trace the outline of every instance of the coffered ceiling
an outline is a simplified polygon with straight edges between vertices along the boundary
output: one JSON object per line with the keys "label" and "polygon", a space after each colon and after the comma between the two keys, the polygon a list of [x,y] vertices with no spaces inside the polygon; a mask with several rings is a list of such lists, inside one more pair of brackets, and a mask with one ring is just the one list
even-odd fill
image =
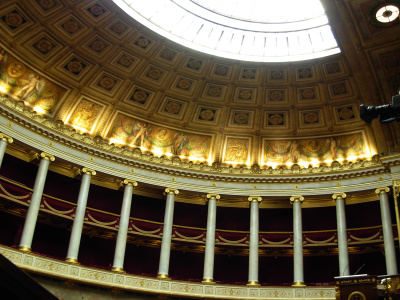
{"label": "coffered ceiling", "polygon": [[344,0],[322,1],[334,33],[342,52],[328,57],[307,61],[285,63],[253,63],[220,58],[187,49],[154,33],[132,19],[111,1],[36,0],[32,1],[2,1],[0,6],[1,82],[2,92],[17,102],[21,101],[39,113],[93,136],[100,136],[110,142],[152,152],[156,155],[178,156],[182,159],[246,166],[306,165],[371,157],[377,153],[389,154],[400,150],[400,132],[398,124],[380,124],[376,119],[369,127],[359,118],[359,104],[380,105],[389,102],[400,86],[400,20],[384,25],[374,22],[373,14],[381,1]]}

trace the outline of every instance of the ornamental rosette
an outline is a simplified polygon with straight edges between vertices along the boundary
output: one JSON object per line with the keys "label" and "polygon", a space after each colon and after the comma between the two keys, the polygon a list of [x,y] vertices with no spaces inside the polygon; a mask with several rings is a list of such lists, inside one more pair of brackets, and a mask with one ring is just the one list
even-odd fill
{"label": "ornamental rosette", "polygon": [[6,24],[12,27],[17,27],[21,25],[23,21],[22,17],[21,15],[17,13],[11,12],[5,16],[5,20]]}
{"label": "ornamental rosette", "polygon": [[63,24],[63,26],[64,30],[72,34],[76,32],[80,29],[80,25],[75,20],[71,19],[67,21]]}
{"label": "ornamental rosette", "polygon": [[115,85],[116,81],[114,79],[107,76],[105,76],[100,80],[98,84],[99,86],[104,88],[108,90],[111,90]]}
{"label": "ornamental rosette", "polygon": [[44,39],[42,39],[35,44],[35,48],[41,52],[44,53],[46,53],[53,49],[53,44],[48,40]]}
{"label": "ornamental rosette", "polygon": [[68,70],[74,73],[76,73],[80,72],[83,68],[82,63],[78,61],[73,61],[69,62],[67,66]]}

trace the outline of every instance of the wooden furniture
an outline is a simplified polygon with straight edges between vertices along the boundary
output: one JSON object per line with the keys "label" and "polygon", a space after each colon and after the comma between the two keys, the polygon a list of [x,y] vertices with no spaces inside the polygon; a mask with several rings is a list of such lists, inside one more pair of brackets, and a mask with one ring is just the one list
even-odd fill
{"label": "wooden furniture", "polygon": [[378,299],[377,278],[376,276],[371,276],[363,274],[364,275],[345,276],[335,277],[336,285],[336,300],[371,300]]}

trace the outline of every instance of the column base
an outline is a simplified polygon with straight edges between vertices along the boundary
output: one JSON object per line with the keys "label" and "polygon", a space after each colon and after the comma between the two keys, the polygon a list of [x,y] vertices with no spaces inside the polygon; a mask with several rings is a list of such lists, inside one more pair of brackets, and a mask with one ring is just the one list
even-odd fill
{"label": "column base", "polygon": [[215,284],[215,281],[211,278],[203,278],[202,283],[207,284]]}
{"label": "column base", "polygon": [[305,287],[306,286],[304,282],[296,281],[298,282],[295,282],[291,285],[294,287]]}
{"label": "column base", "polygon": [[167,275],[169,274],[158,274],[157,277],[159,279],[167,280],[171,280],[171,278]]}
{"label": "column base", "polygon": [[66,258],[65,261],[73,264],[79,264],[78,260],[74,258]]}
{"label": "column base", "polygon": [[121,273],[125,273],[124,269],[119,267],[112,267],[111,270],[115,272]]}
{"label": "column base", "polygon": [[26,252],[31,252],[32,251],[31,248],[24,246],[19,246],[19,250]]}
{"label": "column base", "polygon": [[245,285],[250,286],[260,286],[259,282],[257,281],[247,281],[249,282]]}

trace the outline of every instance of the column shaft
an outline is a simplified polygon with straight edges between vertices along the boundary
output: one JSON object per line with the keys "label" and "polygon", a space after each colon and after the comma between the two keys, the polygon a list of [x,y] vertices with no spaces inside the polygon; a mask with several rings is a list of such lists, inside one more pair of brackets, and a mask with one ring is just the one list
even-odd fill
{"label": "column shaft", "polygon": [[[256,198],[249,198],[249,201],[251,201],[250,208],[250,230],[249,253],[249,262],[248,283],[250,285],[258,285],[258,276],[259,254],[258,252],[259,248],[259,202],[262,198],[258,197]],[[260,200],[256,199],[259,198]]]}
{"label": "column shaft", "polygon": [[392,227],[390,210],[388,196],[387,192],[389,191],[389,188],[382,189],[377,189],[380,199],[380,204],[382,223],[383,236],[384,240],[384,245],[386,264],[386,269],[387,275],[393,275],[398,274],[394,242]]}
{"label": "column shaft", "polygon": [[303,286],[304,284],[303,256],[303,247],[302,228],[302,224],[301,205],[304,198],[302,197],[296,196],[291,198],[293,205],[293,239],[294,261],[294,286]]}
{"label": "column shaft", "polygon": [[7,144],[7,143],[8,142],[3,139],[1,139],[0,142],[0,168],[4,157],[4,156]]}
{"label": "column shaft", "polygon": [[339,276],[349,276],[350,274],[349,258],[348,253],[347,230],[346,222],[345,209],[345,199],[343,199],[342,195],[335,195],[332,197],[336,197],[336,206],[337,228],[338,243],[339,261]]}
{"label": "column shaft", "polygon": [[87,203],[90,185],[91,178],[92,174],[89,172],[87,172],[82,175],[82,179],[78,196],[77,205],[75,212],[75,215],[70,238],[67,254],[67,261],[72,262],[77,262],[82,232]]}
{"label": "column shaft", "polygon": [[213,278],[214,264],[215,240],[216,221],[216,217],[217,199],[219,199],[219,195],[210,194],[206,196],[209,197],[208,206],[207,226],[206,239],[205,254],[203,274],[203,282],[214,282]]}
{"label": "column shaft", "polygon": [[174,189],[166,189],[167,196],[166,199],[166,205],[164,219],[163,233],[161,245],[159,267],[158,274],[158,278],[168,278],[169,266],[170,256],[170,252],[172,236],[173,218],[174,207],[175,193],[178,191]]}
{"label": "column shaft", "polygon": [[121,211],[121,215],[119,223],[119,227],[117,239],[112,270],[117,271],[122,271],[123,269],[125,254],[127,237],[128,233],[130,213],[131,209],[132,198],[132,194],[133,188],[136,183],[128,182],[125,186],[124,190],[123,201]]}
{"label": "column shaft", "polygon": [[2,133],[0,133],[0,167],[1,167],[5,152],[6,148],[8,143],[12,143],[13,141],[13,139],[9,136]]}
{"label": "column shaft", "polygon": [[32,243],[35,228],[40,207],[43,191],[50,162],[50,159],[54,160],[53,156],[52,159],[48,156],[43,156],[40,161],[39,167],[35,181],[34,186],[33,192],[31,197],[31,201],[28,209],[20,243],[19,248],[22,250],[30,251]]}

